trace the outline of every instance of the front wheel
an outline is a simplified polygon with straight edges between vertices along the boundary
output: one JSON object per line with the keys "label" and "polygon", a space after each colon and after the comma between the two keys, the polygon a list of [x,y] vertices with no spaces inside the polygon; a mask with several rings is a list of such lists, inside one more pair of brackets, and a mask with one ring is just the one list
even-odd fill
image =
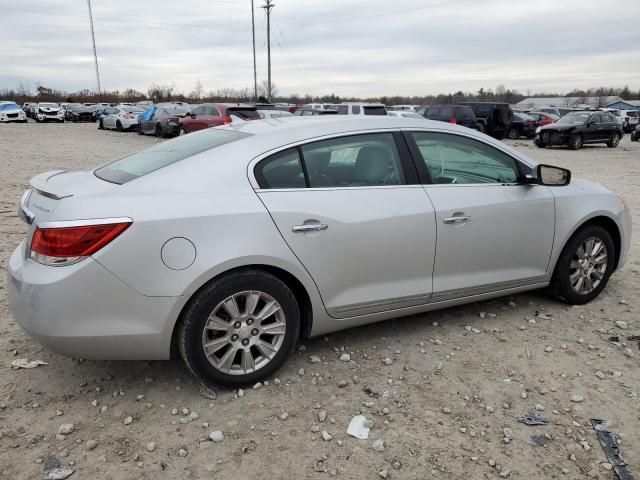
{"label": "front wheel", "polygon": [[251,385],[270,376],[283,365],[294,346],[300,330],[300,316],[298,304],[291,290],[277,277],[263,271],[249,270],[230,274],[212,282],[193,298],[183,315],[178,337],[178,346],[182,357],[189,369],[205,384],[232,387]]}
{"label": "front wheel", "polygon": [[508,138],[512,139],[516,139],[519,137],[519,133],[517,128],[513,128],[513,127],[509,129],[508,134]]}
{"label": "front wheel", "polygon": [[606,285],[614,269],[616,256],[614,243],[610,234],[603,228],[597,225],[590,225],[578,231],[569,241],[564,248],[556,265],[552,281],[552,289],[557,297],[570,304],[584,304],[589,302],[599,295]]}
{"label": "front wheel", "polygon": [[155,134],[157,137],[162,138],[165,136],[162,130],[162,127],[158,124],[155,129]]}
{"label": "front wheel", "polygon": [[578,134],[573,134],[569,139],[568,145],[569,149],[574,150],[579,150],[583,145],[583,141],[582,136]]}
{"label": "front wheel", "polygon": [[179,131],[179,136],[182,136],[187,134],[186,129],[185,131],[184,127],[181,127]]}
{"label": "front wheel", "polygon": [[618,146],[620,141],[620,137],[619,133],[614,133],[607,143],[607,147],[610,148],[614,148]]}

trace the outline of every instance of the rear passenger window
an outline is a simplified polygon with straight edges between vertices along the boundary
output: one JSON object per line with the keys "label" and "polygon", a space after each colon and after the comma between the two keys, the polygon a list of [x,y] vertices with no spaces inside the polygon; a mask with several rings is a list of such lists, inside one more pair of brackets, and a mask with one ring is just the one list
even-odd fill
{"label": "rear passenger window", "polygon": [[267,189],[298,188],[305,188],[306,186],[304,175],[297,148],[292,148],[287,150],[280,152],[262,161],[256,166],[255,175],[260,188]]}
{"label": "rear passenger window", "polygon": [[383,106],[365,106],[364,109],[364,114],[367,115],[372,115],[385,116],[387,115],[387,111],[385,107]]}
{"label": "rear passenger window", "polygon": [[357,187],[395,185],[404,184],[405,179],[393,134],[389,133],[376,133],[341,137],[312,143],[302,146],[302,152],[311,188],[332,187]]}
{"label": "rear passenger window", "polygon": [[352,113],[356,115],[359,114],[361,109],[359,105],[353,105],[352,108]]}

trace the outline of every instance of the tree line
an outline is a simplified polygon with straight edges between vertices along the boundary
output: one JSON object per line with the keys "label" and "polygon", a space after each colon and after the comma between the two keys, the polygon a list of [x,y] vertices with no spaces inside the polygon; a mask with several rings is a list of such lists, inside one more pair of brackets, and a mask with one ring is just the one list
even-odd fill
{"label": "tree line", "polygon": [[[0,99],[15,101],[19,103],[38,101],[67,102],[106,102],[111,103],[147,101],[159,102],[182,101],[193,103],[211,102],[231,103],[256,101],[254,89],[248,87],[240,88],[219,88],[206,91],[199,80],[191,91],[187,93],[177,91],[173,85],[153,83],[145,92],[134,89],[103,91],[99,93],[88,89],[71,92],[45,86],[38,82],[33,89],[21,83],[17,88],[0,88]],[[294,104],[319,103],[337,103],[348,101],[380,102],[389,105],[409,104],[416,105],[428,105],[456,103],[466,101],[486,101],[505,102],[513,104],[529,97],[576,97],[580,98],[595,97],[619,96],[624,99],[640,99],[640,91],[632,92],[628,86],[622,88],[602,87],[585,90],[575,89],[568,93],[546,92],[521,92],[509,89],[500,84],[494,90],[481,88],[475,92],[467,92],[459,91],[447,94],[406,96],[399,95],[375,97],[339,96],[334,94],[317,96],[309,94],[280,95],[276,86],[272,85],[272,101]],[[266,82],[262,82],[258,89],[258,102],[266,102],[267,92]]]}

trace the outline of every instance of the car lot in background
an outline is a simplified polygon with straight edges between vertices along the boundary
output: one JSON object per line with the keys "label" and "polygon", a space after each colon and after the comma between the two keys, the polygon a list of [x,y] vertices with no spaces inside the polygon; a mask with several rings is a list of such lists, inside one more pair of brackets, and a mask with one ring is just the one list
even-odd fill
{"label": "car lot in background", "polygon": [[261,118],[255,106],[246,104],[211,103],[196,105],[180,119],[179,134],[189,133],[211,127],[215,127],[244,121],[258,120]]}
{"label": "car lot in background", "polygon": [[523,136],[529,138],[533,138],[535,134],[535,131],[539,124],[533,117],[524,113],[514,112],[509,129],[508,138],[513,139]]}
{"label": "car lot in background", "polygon": [[632,132],[640,122],[639,123],[640,117],[640,111],[636,110],[620,110],[621,117],[623,121],[623,128],[626,133]]}
{"label": "car lot in background", "polygon": [[302,107],[295,110],[294,115],[297,116],[307,116],[328,115],[335,115],[339,112],[335,109],[314,108],[310,107]]}
{"label": "car lot in background", "polygon": [[140,135],[145,134],[151,134],[160,137],[171,137],[179,135],[180,129],[180,119],[184,117],[189,111],[188,105],[170,104],[157,104],[150,107],[141,114],[138,120],[138,132]]}
{"label": "car lot in background", "polygon": [[119,131],[134,130],[138,127],[139,118],[143,111],[144,111],[142,107],[123,105],[117,105],[119,106],[107,108],[99,121],[99,129],[115,129]]}
{"label": "car lot in background", "polygon": [[477,121],[474,111],[471,107],[458,105],[434,105],[436,106],[421,107],[416,110],[417,113],[422,115],[426,119],[456,124],[469,128],[476,129]]}
{"label": "car lot in background", "polygon": [[553,114],[559,118],[567,114],[568,113],[573,112],[579,110],[579,109],[568,107],[554,107],[551,106],[547,107],[540,107],[532,109],[531,112],[541,112]]}
{"label": "car lot in background", "polygon": [[384,104],[368,103],[343,103],[341,104],[334,104],[329,107],[331,109],[336,110],[338,115],[348,115],[371,116],[387,116],[387,111]]}
{"label": "car lot in background", "polygon": [[65,109],[65,118],[73,122],[96,122],[95,112],[93,108],[82,105],[72,105]]}
{"label": "car lot in background", "polygon": [[20,122],[25,123],[28,121],[25,113],[19,105],[14,102],[8,101],[0,101],[0,123],[16,122]]}
{"label": "car lot in background", "polygon": [[534,143],[541,148],[557,145],[565,145],[574,150],[579,150],[584,144],[604,143],[611,148],[617,147],[624,134],[621,126],[610,113],[602,111],[580,111],[567,114],[554,123],[537,128]]}
{"label": "car lot in background", "polygon": [[46,122],[53,121],[61,123],[65,122],[65,112],[58,104],[49,102],[40,102],[35,105],[34,110],[34,119],[38,122]]}
{"label": "car lot in background", "polygon": [[408,110],[388,110],[388,115],[392,117],[409,118],[426,118],[419,114],[414,111]]}
{"label": "car lot in background", "polygon": [[536,121],[537,121],[539,126],[549,125],[547,124],[553,123],[558,120],[559,117],[553,114],[545,112],[523,112],[530,116]]}
{"label": "car lot in background", "polygon": [[461,102],[458,104],[468,106],[472,108],[476,117],[476,128],[481,132],[499,139],[504,138],[508,133],[513,114],[509,104],[493,102]]}

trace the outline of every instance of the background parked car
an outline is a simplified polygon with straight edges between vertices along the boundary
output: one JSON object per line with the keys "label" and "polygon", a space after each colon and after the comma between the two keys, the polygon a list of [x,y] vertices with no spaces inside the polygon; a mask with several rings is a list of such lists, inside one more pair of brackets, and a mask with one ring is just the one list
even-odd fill
{"label": "background parked car", "polygon": [[533,138],[535,134],[535,130],[539,125],[537,121],[532,117],[525,113],[514,112],[510,127],[509,128],[508,137],[511,139],[516,139],[519,137],[524,136],[528,138]]}
{"label": "background parked car", "polygon": [[293,117],[295,115],[287,111],[278,110],[274,109],[269,109],[267,110],[257,110],[258,113],[261,119],[272,119],[289,117]]}
{"label": "background parked car", "polygon": [[531,110],[531,112],[539,112],[550,113],[557,116],[559,118],[567,114],[575,111],[579,111],[574,108],[568,107],[555,107],[550,106],[546,107],[538,107]]}
{"label": "background parked car", "polygon": [[459,104],[468,106],[472,108],[476,117],[476,127],[480,132],[485,133],[496,138],[500,139],[508,134],[510,125],[513,115],[510,105],[506,103],[478,102],[462,102]]}
{"label": "background parked car", "polygon": [[36,105],[35,114],[35,118],[36,122],[43,122],[54,121],[62,123],[65,121],[65,112],[58,104],[54,103],[45,102],[41,102]]}
{"label": "background parked car", "polygon": [[138,121],[140,116],[144,110],[142,107],[122,105],[123,106],[111,107],[107,108],[99,121],[99,129],[116,129],[121,132],[123,131],[135,129],[138,127]]}
{"label": "background parked car", "polygon": [[554,145],[566,145],[573,150],[579,149],[585,144],[606,143],[609,148],[617,147],[624,134],[621,126],[610,113],[598,111],[584,111],[568,113],[556,122],[537,129],[534,143],[541,148]]}
{"label": "background parked car", "polygon": [[639,116],[640,112],[637,110],[620,110],[620,113],[623,120],[623,130],[626,132],[632,132],[640,122],[639,121]]}
{"label": "background parked car", "polygon": [[22,109],[27,116],[29,116],[29,113],[32,106],[36,104],[33,102],[26,102],[22,104]]}
{"label": "background parked car", "polygon": [[75,105],[70,107],[66,110],[65,115],[66,119],[75,122],[96,122],[95,112],[93,108],[82,105]]}
{"label": "background parked car", "polygon": [[453,105],[434,105],[436,106],[421,107],[416,111],[425,118],[432,120],[446,122],[454,124],[458,124],[470,128],[475,129],[476,127],[477,120],[473,109],[467,106]]}
{"label": "background parked car", "polygon": [[424,118],[423,116],[413,111],[409,110],[388,110],[388,115],[393,117],[410,118]]}
{"label": "background parked car", "polygon": [[635,129],[631,132],[631,141],[636,141],[640,140],[640,125],[637,125]]}
{"label": "background parked car", "polygon": [[243,121],[258,120],[261,118],[254,105],[238,104],[208,103],[195,106],[180,119],[179,134],[189,133],[206,128],[219,126],[233,123],[235,121]]}
{"label": "background parked car", "polygon": [[524,112],[528,115],[533,118],[537,121],[539,126],[549,125],[547,124],[553,123],[558,120],[559,117],[553,114],[544,112]]}
{"label": "background parked car", "polygon": [[158,104],[150,107],[139,117],[138,126],[138,134],[154,134],[159,137],[170,137],[178,135],[181,127],[180,123],[180,119],[184,117],[189,111],[188,105],[168,104]]}
{"label": "background parked car", "polygon": [[294,115],[299,116],[304,116],[325,115],[334,115],[338,114],[337,110],[333,109],[314,108],[305,106],[298,109],[294,112]]}
{"label": "background parked car", "polygon": [[387,116],[387,110],[384,104],[366,103],[343,103],[341,104],[335,104],[330,106],[329,108],[336,110],[338,115],[362,115],[366,116],[371,115]]}
{"label": "background parked car", "polygon": [[403,111],[408,111],[415,112],[417,109],[421,108],[420,105],[396,105],[392,106],[387,106],[387,110],[390,111],[398,111],[402,110]]}
{"label": "background parked car", "polygon": [[14,102],[10,101],[0,101],[0,123],[17,122],[25,123],[28,121],[25,113],[19,105]]}

